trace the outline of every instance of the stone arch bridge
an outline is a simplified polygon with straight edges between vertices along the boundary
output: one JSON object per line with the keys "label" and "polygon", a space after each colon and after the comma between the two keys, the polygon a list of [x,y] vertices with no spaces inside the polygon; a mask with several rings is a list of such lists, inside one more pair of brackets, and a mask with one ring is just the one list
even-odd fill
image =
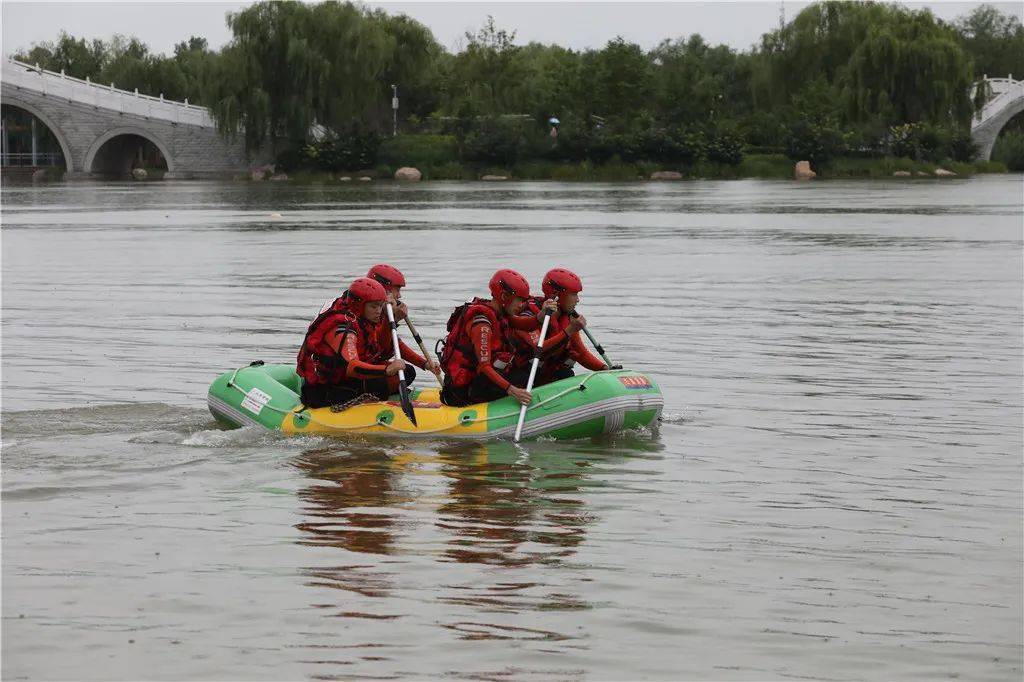
{"label": "stone arch bridge", "polygon": [[73,179],[102,174],[127,175],[142,138],[159,149],[167,165],[167,178],[202,178],[230,176],[246,172],[266,162],[267,158],[254,158],[246,154],[242,137],[230,141],[218,133],[214,122],[206,108],[122,90],[44,70],[10,59],[5,59],[0,76],[0,102],[26,111],[48,127],[59,145],[66,165],[66,177]]}
{"label": "stone arch bridge", "polygon": [[971,134],[974,141],[979,147],[980,152],[979,156],[983,159],[990,159],[995,142],[1001,130],[1012,118],[1024,110],[1024,81],[1014,80],[1011,75],[1006,78],[990,78],[986,76],[980,84],[985,84],[993,97],[976,114],[972,124]]}

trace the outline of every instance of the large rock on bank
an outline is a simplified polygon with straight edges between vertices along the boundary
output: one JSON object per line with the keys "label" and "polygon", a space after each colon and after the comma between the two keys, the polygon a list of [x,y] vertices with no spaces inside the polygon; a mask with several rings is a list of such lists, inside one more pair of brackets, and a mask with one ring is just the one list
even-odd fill
{"label": "large rock on bank", "polygon": [[131,172],[133,179],[140,181],[148,179],[148,174],[146,170],[142,168],[134,168]]}
{"label": "large rock on bank", "polygon": [[957,173],[943,168],[938,168],[934,171],[934,175],[938,177],[950,177],[957,176]]}
{"label": "large rock on bank", "polygon": [[422,176],[421,172],[416,168],[412,167],[401,167],[395,172],[394,177],[395,180],[412,182],[419,182]]}
{"label": "large rock on bank", "polygon": [[676,171],[658,171],[651,173],[650,178],[652,180],[668,181],[681,180],[683,177],[681,173]]}
{"label": "large rock on bank", "polygon": [[800,161],[795,164],[794,171],[794,179],[799,180],[809,180],[815,178],[817,174],[811,169],[809,161]]}

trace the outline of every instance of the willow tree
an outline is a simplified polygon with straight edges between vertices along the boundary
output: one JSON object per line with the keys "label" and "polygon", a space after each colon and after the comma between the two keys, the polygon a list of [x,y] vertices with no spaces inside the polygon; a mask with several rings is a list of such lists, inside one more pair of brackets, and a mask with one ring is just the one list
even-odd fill
{"label": "willow tree", "polygon": [[901,6],[869,2],[843,2],[829,1],[807,7],[788,25],[764,36],[757,58],[759,62],[755,88],[761,102],[777,106],[785,106],[814,79],[823,78],[840,100],[845,124],[874,123],[882,125],[921,121],[949,124],[966,122],[971,110],[969,95],[971,81],[970,60],[961,47],[955,30],[934,18],[928,10],[911,11]]}
{"label": "willow tree", "polygon": [[863,39],[852,52],[839,80],[850,121],[859,122],[881,117],[887,124],[925,121],[943,124],[966,124],[972,112],[970,89],[972,82],[970,60],[960,46],[956,32],[950,27],[936,21],[929,11],[906,12],[892,7],[893,21],[870,25]]}
{"label": "willow tree", "polygon": [[260,2],[229,16],[228,22],[234,37],[224,51],[211,85],[212,109],[220,130],[231,135],[244,128],[247,147],[254,149],[283,137],[297,142],[306,139],[315,123],[339,132],[350,128],[375,129],[383,125],[390,102],[390,86],[421,77],[437,44],[427,30],[412,20],[371,13],[350,3],[325,2],[313,5],[293,2]]}

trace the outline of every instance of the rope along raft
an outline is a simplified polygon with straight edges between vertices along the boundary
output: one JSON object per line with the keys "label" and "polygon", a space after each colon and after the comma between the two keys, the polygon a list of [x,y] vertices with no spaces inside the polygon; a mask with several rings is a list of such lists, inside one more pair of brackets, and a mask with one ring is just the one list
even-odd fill
{"label": "rope along raft", "polygon": [[[423,389],[418,394],[417,413],[432,417],[427,424],[421,418],[419,427],[409,428],[392,423],[397,415],[389,403],[369,396],[360,396],[344,404],[321,408],[309,408],[297,401],[301,383],[291,365],[266,365],[258,361],[222,375],[211,384],[208,400],[211,412],[221,421],[233,426],[259,424],[269,429],[298,433],[313,424],[316,431],[330,433],[372,432],[381,429],[403,436],[443,434],[460,437],[485,438],[501,435],[518,419],[519,403],[510,398],[456,408],[440,404],[436,389]],[[534,389],[534,401],[526,408],[528,436],[580,437],[651,425],[656,422],[663,405],[660,389],[648,376],[628,370],[606,370],[572,377]],[[359,418],[356,408],[376,405],[388,408],[371,419],[345,423],[344,417]],[[341,417],[340,421],[330,420],[332,414]]]}

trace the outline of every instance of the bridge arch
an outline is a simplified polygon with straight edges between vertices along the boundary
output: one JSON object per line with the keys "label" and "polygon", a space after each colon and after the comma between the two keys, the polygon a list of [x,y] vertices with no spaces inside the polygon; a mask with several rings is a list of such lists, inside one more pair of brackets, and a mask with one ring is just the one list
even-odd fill
{"label": "bridge arch", "polygon": [[86,153],[83,164],[83,170],[87,173],[94,173],[93,166],[100,151],[106,143],[120,136],[134,136],[142,138],[157,147],[165,160],[168,173],[173,173],[176,165],[170,153],[166,142],[149,130],[133,126],[125,126],[110,129],[94,140]]}
{"label": "bridge arch", "polygon": [[65,164],[65,170],[69,173],[74,172],[74,160],[64,131],[54,122],[52,118],[36,107],[15,96],[13,97],[5,92],[2,103],[23,110],[31,114],[45,125],[56,139],[61,148]]}
{"label": "bridge arch", "polygon": [[1024,81],[1016,81],[1010,78],[986,79],[987,83],[994,85],[993,89],[995,96],[978,112],[977,119],[972,126],[971,133],[974,142],[979,146],[979,158],[989,160],[999,134],[1009,121],[1024,110]]}

